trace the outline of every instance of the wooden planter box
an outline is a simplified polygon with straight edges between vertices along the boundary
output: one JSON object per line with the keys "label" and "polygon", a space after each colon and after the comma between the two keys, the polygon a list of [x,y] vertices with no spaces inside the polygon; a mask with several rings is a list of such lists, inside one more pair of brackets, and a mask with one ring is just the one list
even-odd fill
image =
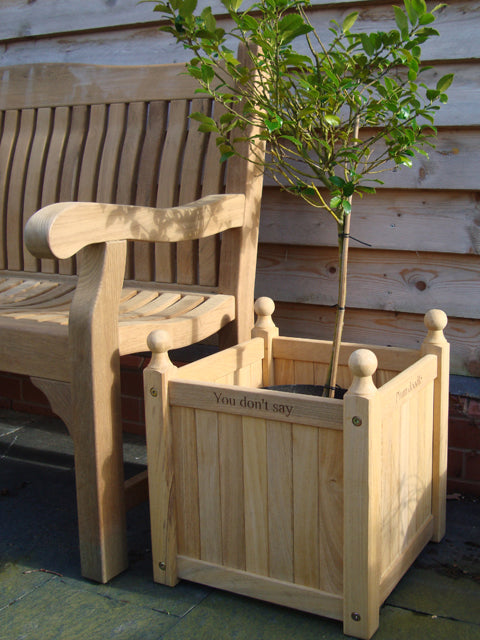
{"label": "wooden planter box", "polygon": [[442,332],[447,320],[441,311],[427,313],[428,334],[420,351],[370,346],[375,355],[360,345],[343,345],[339,383],[350,387],[343,401],[262,389],[267,384],[321,383],[331,350],[328,342],[280,337],[269,316],[274,306],[263,298],[255,305],[259,318],[252,340],[181,368],[174,367],[168,358],[168,334],[158,331],[151,335],[152,363],[145,373],[146,418],[154,580],[173,586],[179,577],[343,621],[344,634],[369,639],[378,627],[380,606],[429,540],[440,540],[444,535],[448,392],[448,346]]}

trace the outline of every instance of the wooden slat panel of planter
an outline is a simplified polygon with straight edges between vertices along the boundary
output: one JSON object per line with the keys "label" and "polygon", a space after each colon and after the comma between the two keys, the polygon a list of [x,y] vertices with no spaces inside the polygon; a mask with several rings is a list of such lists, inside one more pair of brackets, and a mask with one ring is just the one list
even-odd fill
{"label": "wooden slat panel of planter", "polygon": [[382,438],[382,459],[390,461],[382,475],[382,484],[380,506],[382,522],[382,549],[380,573],[385,573],[410,544],[417,533],[430,518],[431,510],[432,423],[433,409],[433,380],[436,375],[436,361],[434,357],[428,356],[400,374],[379,391],[379,405],[381,412],[382,428],[380,433],[390,433],[390,438]]}
{"label": "wooden slat panel of planter", "polygon": [[[370,344],[391,345],[413,348],[418,347],[424,338],[422,315],[388,311],[357,309],[352,307],[347,309],[344,339],[351,342],[365,342]],[[307,338],[332,339],[335,314],[335,309],[317,305],[284,303],[280,302],[276,304],[275,321],[282,335],[289,335]],[[464,375],[480,376],[480,324],[478,320],[449,317],[449,322],[444,332],[452,348],[451,372]]]}
{"label": "wooden slat panel of planter", "polygon": [[223,564],[232,568],[245,570],[246,564],[246,554],[244,537],[245,527],[245,500],[243,476],[244,461],[242,420],[241,416],[221,414],[218,417],[219,431],[220,486],[222,529],[222,550]]}

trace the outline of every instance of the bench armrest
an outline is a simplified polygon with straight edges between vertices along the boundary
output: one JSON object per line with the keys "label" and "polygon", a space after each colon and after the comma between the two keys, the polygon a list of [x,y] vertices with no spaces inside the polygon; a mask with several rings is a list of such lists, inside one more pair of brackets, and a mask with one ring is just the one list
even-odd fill
{"label": "bench armrest", "polygon": [[125,240],[138,240],[156,242],[174,242],[196,239],[219,233],[229,228],[242,227],[244,220],[245,196],[241,194],[224,194],[208,196],[188,204],[170,208],[156,208],[131,205],[106,204],[87,202],[66,202],[49,205],[36,212],[30,219],[25,228],[25,243],[32,254],[39,258],[69,258],[88,245],[103,242]]}

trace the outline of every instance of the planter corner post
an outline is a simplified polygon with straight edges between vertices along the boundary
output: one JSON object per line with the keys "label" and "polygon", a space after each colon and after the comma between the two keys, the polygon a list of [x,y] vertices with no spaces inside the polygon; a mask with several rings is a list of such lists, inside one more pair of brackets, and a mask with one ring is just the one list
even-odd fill
{"label": "planter corner post", "polygon": [[[169,376],[176,368],[169,359],[168,350],[171,346],[171,339],[166,331],[158,330],[149,334],[147,342],[152,354],[151,362],[144,372],[144,384],[149,492],[153,566],[154,581],[173,587],[178,582],[177,569],[177,543],[174,484],[174,465],[170,413],[168,399]],[[158,483],[154,490],[151,485],[152,481]]]}
{"label": "planter corner post", "polygon": [[448,319],[445,313],[438,309],[433,309],[427,312],[424,319],[428,332],[421,348],[422,355],[432,354],[437,357],[438,372],[434,384],[434,418],[433,451],[432,496],[432,510],[434,517],[434,528],[432,539],[435,543],[441,541],[445,534],[446,526],[447,459],[448,453],[448,420],[449,386],[450,346],[445,337],[443,331],[447,324]]}
{"label": "planter corner post", "polygon": [[275,305],[272,299],[267,297],[261,297],[256,300],[254,307],[257,318],[255,325],[252,331],[252,338],[260,337],[263,338],[265,345],[265,350],[263,362],[263,382],[264,386],[270,386],[275,384],[274,378],[273,347],[273,339],[279,335],[279,330],[275,325],[272,319],[272,316],[275,309]]}
{"label": "planter corner post", "polygon": [[344,547],[344,601],[343,628],[345,634],[368,640],[375,632],[379,625],[380,594],[379,589],[380,539],[380,493],[381,477],[380,458],[381,436],[379,429],[377,391],[372,379],[378,363],[374,353],[366,349],[359,349],[350,355],[349,366],[353,376],[353,381],[344,398]]}

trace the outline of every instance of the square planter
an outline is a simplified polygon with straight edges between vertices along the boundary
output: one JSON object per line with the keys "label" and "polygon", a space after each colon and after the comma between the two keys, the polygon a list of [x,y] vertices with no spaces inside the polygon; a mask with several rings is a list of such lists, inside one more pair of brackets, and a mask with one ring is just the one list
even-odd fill
{"label": "square planter", "polygon": [[449,347],[442,333],[447,320],[442,311],[431,311],[426,315],[427,335],[420,350],[343,344],[340,365],[340,384],[349,388],[343,400],[301,395],[266,389],[270,384],[321,384],[327,367],[331,344],[323,341],[279,337],[271,318],[273,302],[261,298],[256,305],[258,320],[251,340],[180,368],[173,367],[168,357],[168,333],[157,331],[148,340],[154,356],[145,374],[146,421],[154,580],[171,586],[182,578],[343,621],[344,634],[370,639],[379,625],[379,607],[429,540],[440,540],[444,534],[447,436]]}

